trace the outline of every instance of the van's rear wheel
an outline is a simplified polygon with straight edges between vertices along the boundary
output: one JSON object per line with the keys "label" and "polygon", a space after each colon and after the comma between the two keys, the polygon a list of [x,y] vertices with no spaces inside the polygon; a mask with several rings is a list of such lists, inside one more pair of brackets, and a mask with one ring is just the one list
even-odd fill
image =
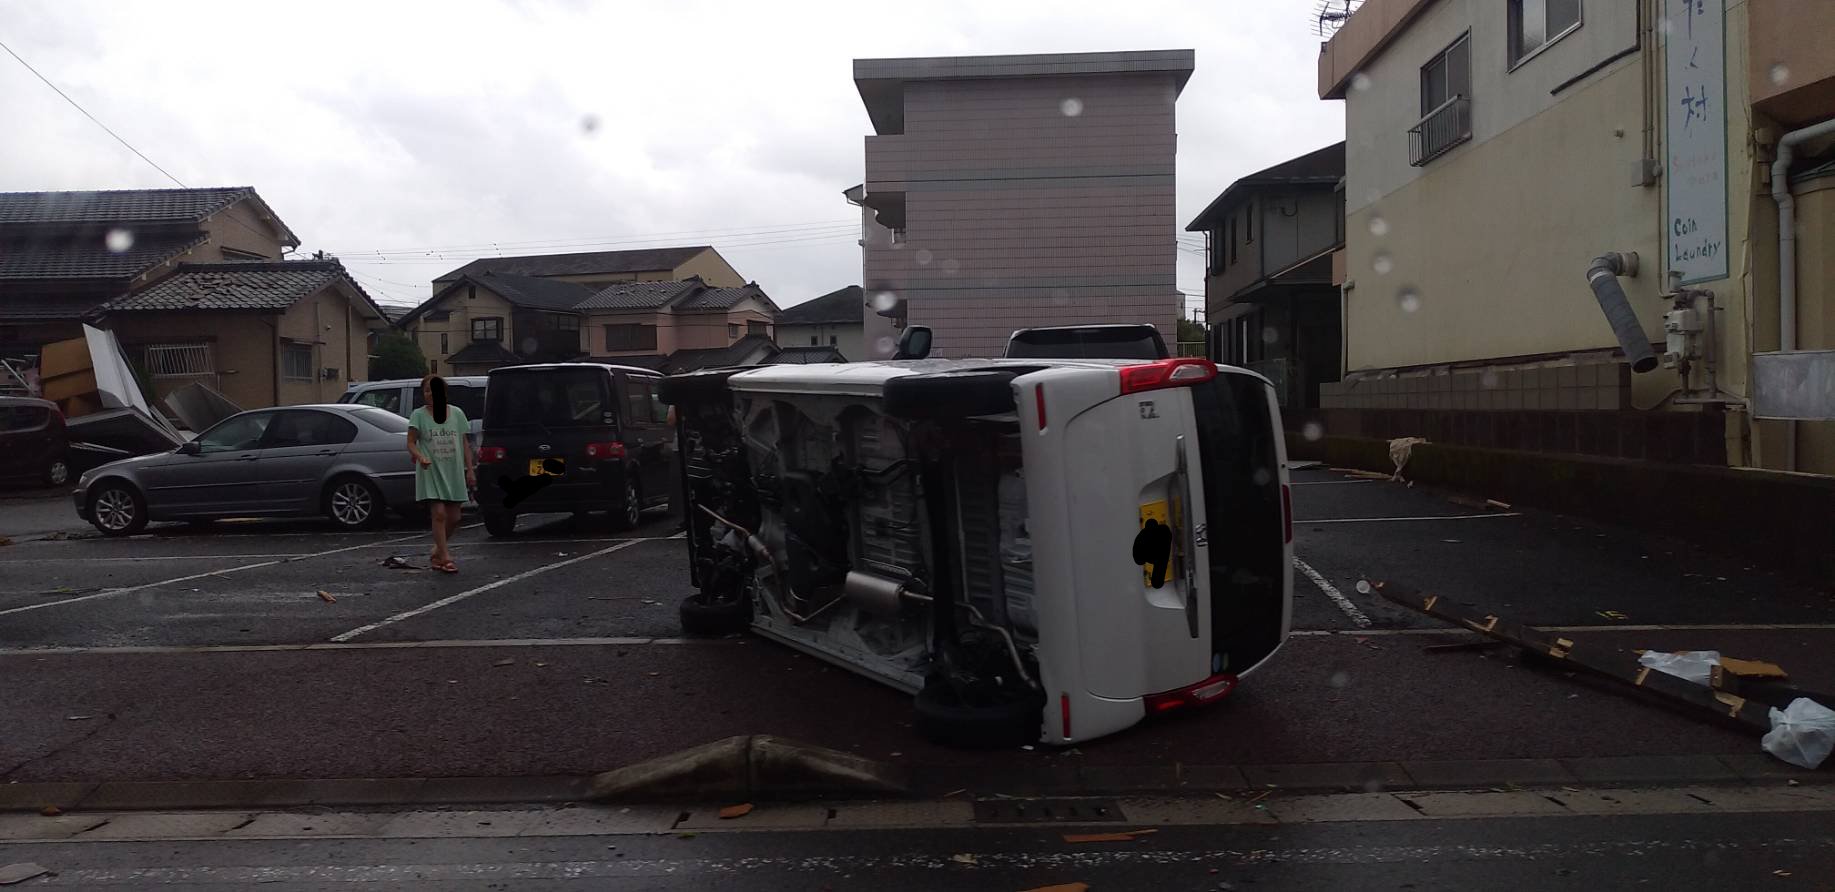
{"label": "van's rear wheel", "polygon": [[925,739],[941,745],[972,749],[1011,748],[1038,743],[1041,735],[1042,706],[1034,695],[982,705],[965,703],[949,685],[931,679],[919,692],[915,701],[915,730]]}
{"label": "van's rear wheel", "polygon": [[484,511],[483,520],[488,535],[494,538],[509,537],[515,533],[516,515],[510,513],[494,511]]}
{"label": "van's rear wheel", "polygon": [[628,530],[638,526],[641,520],[642,503],[641,494],[634,479],[635,469],[626,469],[622,499],[619,505],[608,512],[615,530]]}
{"label": "van's rear wheel", "polygon": [[741,633],[749,627],[752,617],[751,605],[744,598],[729,601],[709,597],[702,592],[686,597],[681,603],[679,610],[680,624],[685,633],[698,636],[720,636]]}

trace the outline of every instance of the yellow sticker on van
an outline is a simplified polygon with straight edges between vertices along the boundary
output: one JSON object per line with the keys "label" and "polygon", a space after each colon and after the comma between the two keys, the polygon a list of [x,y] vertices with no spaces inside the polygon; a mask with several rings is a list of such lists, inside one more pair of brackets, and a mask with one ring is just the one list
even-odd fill
{"label": "yellow sticker on van", "polygon": [[1170,508],[1167,500],[1156,500],[1139,506],[1139,532],[1134,543],[1133,560],[1142,567],[1144,585],[1155,588],[1163,587],[1171,574],[1170,566],[1174,558],[1174,551]]}

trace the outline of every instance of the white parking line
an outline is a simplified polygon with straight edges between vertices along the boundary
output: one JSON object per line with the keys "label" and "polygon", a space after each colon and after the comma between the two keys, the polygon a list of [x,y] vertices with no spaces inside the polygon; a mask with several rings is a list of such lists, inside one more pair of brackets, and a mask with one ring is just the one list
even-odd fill
{"label": "white parking line", "polygon": [[[1835,623],[1783,623],[1779,624],[1716,624],[1636,625],[1624,624],[1602,625],[1538,626],[1526,627],[1537,632],[1568,634],[1580,634],[1610,632],[1736,632],[1803,631],[1835,631]],[[1443,627],[1413,628],[1363,629],[1354,630],[1334,629],[1292,630],[1291,637],[1370,636],[1473,636],[1479,634],[1471,630],[1450,625]]]}
{"label": "white parking line", "polygon": [[580,556],[534,568],[424,605],[334,636],[329,640],[333,642],[345,642],[362,635],[461,601],[482,593],[550,571],[624,549],[648,540],[633,539],[624,541]]}
{"label": "white parking line", "polygon": [[[318,552],[309,553],[216,570],[127,587],[110,589],[71,598],[0,610],[2,616],[126,594],[183,582],[224,575],[276,565],[283,563],[338,554],[368,547],[368,545],[354,545]],[[391,540],[387,544],[408,541],[431,534],[418,533]]]}
{"label": "white parking line", "polygon": [[1334,586],[1312,567],[1295,555],[1293,565],[1312,581],[1360,629],[1367,628],[1372,624],[1372,620]]}
{"label": "white parking line", "polygon": [[1366,479],[1344,479],[1340,480],[1306,481],[1293,482],[1289,485],[1295,486],[1316,485],[1364,484],[1377,482],[1377,481]]}
{"label": "white parking line", "polygon": [[741,646],[748,642],[743,638],[708,638],[702,639],[627,637],[590,637],[586,638],[527,639],[441,639],[422,641],[346,642],[316,642],[307,644],[187,645],[168,645],[84,647],[0,648],[0,657],[30,656],[235,653],[370,650],[565,647],[726,645]]}
{"label": "white parking line", "polygon": [[1420,516],[1371,517],[1304,520],[1296,518],[1293,522],[1296,526],[1307,524],[1356,523],[1371,522],[1456,520],[1494,518],[1522,516],[1520,512],[1494,512],[1481,514]]}
{"label": "white parking line", "polygon": [[62,557],[0,557],[0,565],[19,563],[79,563],[152,561],[193,560],[222,560],[260,558],[284,558],[305,556],[311,553],[244,553],[240,554],[198,555],[153,555],[102,557],[85,556],[80,558]]}

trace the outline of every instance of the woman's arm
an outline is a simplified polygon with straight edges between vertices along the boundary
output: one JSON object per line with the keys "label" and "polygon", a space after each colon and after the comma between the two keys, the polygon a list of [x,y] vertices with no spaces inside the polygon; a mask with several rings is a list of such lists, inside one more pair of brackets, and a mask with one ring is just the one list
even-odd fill
{"label": "woman's arm", "polygon": [[476,460],[475,451],[469,433],[459,435],[463,445],[462,449],[464,458],[465,470],[465,479],[468,487],[475,489],[477,485],[476,480]]}
{"label": "woman's arm", "polygon": [[407,449],[417,465],[424,467],[431,466],[431,461],[418,449],[418,429],[411,427],[407,434]]}

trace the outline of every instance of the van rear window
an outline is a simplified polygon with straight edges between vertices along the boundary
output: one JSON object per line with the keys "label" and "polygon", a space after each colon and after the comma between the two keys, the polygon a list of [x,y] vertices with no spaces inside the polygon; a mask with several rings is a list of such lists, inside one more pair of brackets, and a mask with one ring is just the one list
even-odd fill
{"label": "van rear window", "polygon": [[1276,648],[1283,610],[1285,570],[1284,529],[1277,435],[1270,409],[1271,391],[1260,379],[1244,374],[1220,373],[1210,382],[1191,387],[1201,454],[1210,561],[1209,591],[1212,599],[1213,643],[1218,672],[1251,665]]}
{"label": "van rear window", "polygon": [[483,419],[485,429],[498,430],[534,427],[552,429],[597,426],[617,423],[616,408],[607,391],[607,376],[602,372],[590,369],[543,369],[539,370],[492,373],[487,387]]}

